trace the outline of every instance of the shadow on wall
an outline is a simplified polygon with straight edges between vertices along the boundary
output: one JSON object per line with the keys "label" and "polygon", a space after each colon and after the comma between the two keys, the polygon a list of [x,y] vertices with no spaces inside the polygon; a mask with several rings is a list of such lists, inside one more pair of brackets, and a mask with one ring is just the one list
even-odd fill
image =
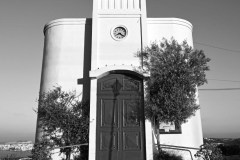
{"label": "shadow on wall", "polygon": [[88,18],[89,19],[86,19],[85,31],[84,48],[84,52],[83,69],[83,78],[78,79],[78,85],[83,85],[82,97],[82,101],[89,101],[90,97],[90,81],[89,72],[91,69],[91,49],[92,45],[88,45],[92,43],[92,27],[87,26],[92,24],[92,19]]}

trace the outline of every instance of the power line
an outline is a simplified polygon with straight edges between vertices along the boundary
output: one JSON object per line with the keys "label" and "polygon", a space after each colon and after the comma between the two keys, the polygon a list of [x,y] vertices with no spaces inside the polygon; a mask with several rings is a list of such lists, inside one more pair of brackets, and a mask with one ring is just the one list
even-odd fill
{"label": "power line", "polygon": [[236,90],[240,90],[240,88],[213,88],[211,89],[197,89],[200,91],[227,91]]}
{"label": "power line", "polygon": [[[236,90],[240,90],[240,88],[207,88],[205,89],[197,89],[200,91],[227,91]],[[240,81],[230,80],[216,79],[209,79],[207,80],[220,81],[231,82],[240,83]]]}
{"label": "power line", "polygon": [[206,80],[219,81],[232,82],[240,83],[240,81],[234,80],[230,80],[216,79],[208,79]]}
{"label": "power line", "polygon": [[[210,47],[222,50],[228,51],[229,52],[227,53],[224,54],[235,54],[240,55],[239,52],[240,54],[240,50],[236,50],[228,49],[216,46],[203,43],[199,42],[193,42],[200,45],[201,45]],[[229,53],[230,52],[232,52],[234,53]]]}

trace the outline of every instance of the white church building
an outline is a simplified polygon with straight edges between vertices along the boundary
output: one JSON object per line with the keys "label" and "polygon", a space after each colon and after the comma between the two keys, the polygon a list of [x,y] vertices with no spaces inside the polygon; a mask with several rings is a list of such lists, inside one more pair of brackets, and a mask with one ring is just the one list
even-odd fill
{"label": "white church building", "polygon": [[[89,156],[89,160],[153,160],[153,153],[157,151],[156,140],[153,135],[151,123],[144,119],[144,89],[143,87],[144,79],[148,77],[138,72],[134,69],[140,65],[139,59],[134,54],[155,41],[160,42],[163,38],[170,39],[173,37],[180,43],[185,40],[192,46],[193,45],[192,32],[192,24],[185,20],[177,18],[147,18],[146,4],[146,0],[93,0],[93,11],[92,18],[66,19],[62,19],[54,20],[45,25],[44,30],[45,39],[44,42],[44,51],[41,80],[40,92],[46,92],[57,85],[61,86],[63,90],[70,91],[75,90],[82,95],[82,100],[90,100]],[[160,134],[160,142],[166,150],[183,155],[185,159],[196,159],[194,156],[196,150],[203,142],[202,128],[200,110],[195,115],[188,120],[188,122],[179,126],[164,124],[159,125]],[[133,120],[131,113],[136,107],[139,111],[139,116]],[[39,139],[39,129],[37,126],[36,139]]]}

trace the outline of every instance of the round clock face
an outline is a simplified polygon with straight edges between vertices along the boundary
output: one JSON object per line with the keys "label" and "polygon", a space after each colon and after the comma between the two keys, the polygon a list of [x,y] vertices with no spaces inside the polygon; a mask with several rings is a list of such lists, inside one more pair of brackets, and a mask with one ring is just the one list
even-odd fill
{"label": "round clock face", "polygon": [[118,40],[125,38],[127,34],[127,31],[125,27],[120,26],[115,28],[114,28],[113,32],[113,36],[117,39],[120,39]]}

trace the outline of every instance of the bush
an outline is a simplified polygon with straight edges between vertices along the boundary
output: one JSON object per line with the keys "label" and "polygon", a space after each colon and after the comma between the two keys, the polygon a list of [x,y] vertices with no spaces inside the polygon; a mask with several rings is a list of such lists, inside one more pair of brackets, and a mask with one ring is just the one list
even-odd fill
{"label": "bush", "polygon": [[217,145],[209,143],[206,143],[200,146],[200,150],[196,152],[198,153],[195,154],[195,157],[199,157],[203,159],[204,160],[223,160],[224,158],[222,154],[222,152],[217,146]]}
{"label": "bush", "polygon": [[155,153],[154,156],[154,160],[182,160],[184,159],[180,156],[176,156],[178,155],[171,154],[165,151],[161,150],[159,153]]}
{"label": "bush", "polygon": [[51,160],[51,156],[49,148],[52,145],[50,145],[48,140],[46,139],[41,139],[39,142],[35,143],[31,152],[32,154],[31,158],[34,160],[38,160],[42,159],[47,160]]}
{"label": "bush", "polygon": [[[61,87],[54,87],[54,89],[44,93],[41,93],[38,100],[39,104],[38,111],[39,127],[42,131],[42,136],[41,138],[46,140],[45,148],[42,147],[41,143],[39,147],[34,145],[33,156],[48,156],[50,152],[48,151],[53,147],[61,147],[60,152],[66,154],[66,160],[70,160],[71,155],[75,148],[69,147],[65,147],[67,146],[78,145],[88,143],[89,116],[89,102],[83,102],[79,100],[79,96],[76,93],[76,91],[68,91],[70,92],[63,91]],[[39,152],[34,150],[38,150],[42,152]]]}
{"label": "bush", "polygon": [[74,156],[74,160],[88,160],[88,146],[87,146],[83,145],[85,146],[81,146],[79,147],[80,155],[75,157]]}

